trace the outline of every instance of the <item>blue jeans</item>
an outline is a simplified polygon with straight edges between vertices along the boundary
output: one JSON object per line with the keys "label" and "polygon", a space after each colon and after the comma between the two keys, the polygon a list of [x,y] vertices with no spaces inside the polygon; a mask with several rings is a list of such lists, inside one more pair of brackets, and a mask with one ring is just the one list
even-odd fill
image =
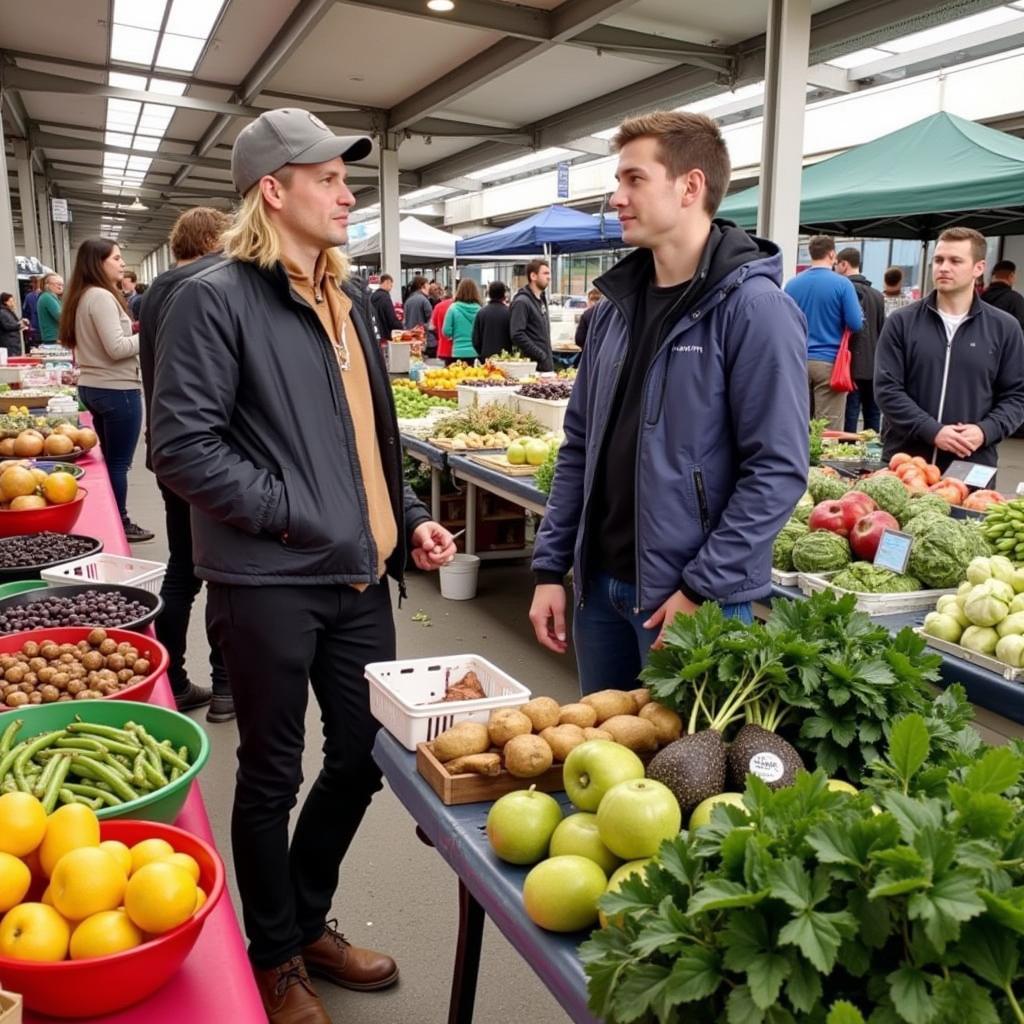
{"label": "blue jeans", "polygon": [[880,430],[881,411],[875,401],[874,394],[873,381],[868,379],[858,379],[854,381],[858,389],[847,394],[846,402],[844,430],[853,433],[857,432],[860,413],[863,407],[864,425],[865,430]]}
{"label": "blue jeans", "polygon": [[122,520],[127,520],[126,500],[127,492],[127,477],[141,430],[142,418],[141,391],[99,388],[79,386],[79,395],[86,408],[93,416],[94,425],[107,466],[112,488]]}
{"label": "blue jeans", "polygon": [[[583,695],[607,688],[630,689],[637,685],[635,681],[646,661],[651,646],[658,636],[659,629],[644,629],[643,624],[653,613],[653,609],[636,613],[636,587],[602,572],[586,586],[584,603],[574,611],[573,632],[581,691]],[[751,604],[722,604],[724,615],[749,623],[753,621]]]}

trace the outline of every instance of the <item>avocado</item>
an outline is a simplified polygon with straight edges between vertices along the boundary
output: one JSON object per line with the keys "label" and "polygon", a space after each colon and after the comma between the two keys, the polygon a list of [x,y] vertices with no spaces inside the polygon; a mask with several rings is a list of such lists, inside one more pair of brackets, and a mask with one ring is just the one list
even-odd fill
{"label": "avocado", "polygon": [[733,789],[743,791],[748,773],[754,773],[771,788],[776,789],[792,785],[798,771],[805,769],[802,759],[794,747],[775,733],[753,724],[746,724],[739,730],[728,749],[727,757],[729,786]]}
{"label": "avocado", "polygon": [[714,730],[705,730],[684,736],[665,747],[648,764],[646,773],[647,777],[661,782],[671,790],[679,802],[684,821],[688,819],[694,808],[705,799],[724,791],[726,776],[726,746],[720,733]]}

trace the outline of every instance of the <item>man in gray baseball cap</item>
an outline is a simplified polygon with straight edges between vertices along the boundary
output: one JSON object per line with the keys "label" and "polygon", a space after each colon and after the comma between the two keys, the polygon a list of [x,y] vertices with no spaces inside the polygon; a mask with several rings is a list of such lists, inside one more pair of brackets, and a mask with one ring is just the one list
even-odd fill
{"label": "man in gray baseball cap", "polygon": [[[162,482],[191,506],[195,574],[208,582],[208,629],[224,656],[240,734],[231,833],[236,876],[254,973],[270,1024],[331,1024],[310,975],[359,992],[383,988],[398,980],[398,967],[389,955],[352,945],[330,919],[342,860],[382,779],[371,752],[379,724],[371,713],[364,666],[396,658],[389,575],[403,591],[407,554],[420,569],[435,569],[454,557],[454,542],[403,483],[397,419],[366,289],[348,276],[337,246],[344,243],[355,198],[346,184],[346,162],[368,155],[370,139],[335,137],[315,115],[294,108],[266,112],[240,132],[232,153],[232,177],[243,199],[222,240],[225,259],[186,280],[174,294],[158,331],[151,426],[153,467]],[[289,820],[302,779],[305,715],[311,685],[320,706],[324,737],[323,762],[289,837]]]}

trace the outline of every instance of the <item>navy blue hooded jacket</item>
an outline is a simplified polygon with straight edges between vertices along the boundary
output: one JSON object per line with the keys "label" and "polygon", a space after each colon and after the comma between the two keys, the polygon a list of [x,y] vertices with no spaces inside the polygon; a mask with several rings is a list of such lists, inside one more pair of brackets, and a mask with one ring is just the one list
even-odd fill
{"label": "navy blue hooded jacket", "polygon": [[[806,321],[797,306],[780,288],[782,265],[779,249],[725,222],[715,222],[686,308],[665,335],[646,376],[636,462],[637,606],[652,611],[678,590],[725,604],[747,602],[769,594],[772,541],[805,490],[808,461],[808,395],[806,369]],[[578,600],[584,598],[589,505],[604,433],[622,365],[630,356],[630,333],[637,295],[653,278],[651,251],[640,249],[626,257],[595,283],[608,299],[597,307],[566,414],[564,434],[547,509],[536,543],[532,566],[540,579],[573,569]]]}

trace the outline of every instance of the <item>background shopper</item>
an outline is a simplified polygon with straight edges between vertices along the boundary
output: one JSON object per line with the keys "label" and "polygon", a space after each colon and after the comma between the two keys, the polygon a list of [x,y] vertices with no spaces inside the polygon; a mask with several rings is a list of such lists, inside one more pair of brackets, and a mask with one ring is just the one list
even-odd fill
{"label": "background shopper", "polygon": [[17,315],[14,294],[3,291],[0,295],[0,346],[7,350],[9,356],[23,355],[22,333],[29,325],[29,320],[21,318]]}
{"label": "background shopper", "polygon": [[474,323],[481,309],[480,293],[476,281],[465,277],[459,284],[454,301],[445,315],[442,332],[452,338],[452,354],[456,360],[464,360],[472,363],[477,354],[473,344],[473,335]]}
{"label": "background shopper", "polygon": [[477,357],[485,361],[510,348],[509,311],[507,303],[508,289],[504,282],[494,281],[488,287],[488,302],[479,311],[473,325],[473,347]]}

